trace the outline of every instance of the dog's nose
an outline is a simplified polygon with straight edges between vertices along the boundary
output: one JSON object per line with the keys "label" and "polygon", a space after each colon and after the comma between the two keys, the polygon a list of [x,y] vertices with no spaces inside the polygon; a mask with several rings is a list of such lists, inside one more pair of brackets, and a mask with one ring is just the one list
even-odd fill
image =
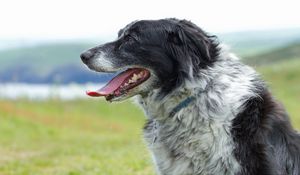
{"label": "dog's nose", "polygon": [[91,51],[86,51],[84,52],[80,55],[81,59],[84,63],[87,63],[90,58],[92,58],[93,54]]}

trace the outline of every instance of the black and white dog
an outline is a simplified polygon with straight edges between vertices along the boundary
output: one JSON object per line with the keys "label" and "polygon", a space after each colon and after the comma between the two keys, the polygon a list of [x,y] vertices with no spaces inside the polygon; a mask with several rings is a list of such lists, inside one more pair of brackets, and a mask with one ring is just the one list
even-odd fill
{"label": "black and white dog", "polygon": [[156,165],[158,174],[165,175],[292,175],[300,175],[300,137],[292,128],[287,114],[283,108],[272,96],[258,74],[250,67],[243,64],[232,54],[228,52],[218,44],[216,37],[209,35],[194,24],[186,20],[168,19],[160,20],[145,20],[132,22],[119,32],[117,40],[109,43],[92,48],[81,54],[82,61],[91,69],[98,72],[121,72],[104,87],[96,91],[88,91],[89,96],[104,96],[109,101],[120,101],[135,96],[147,115],[147,122],[144,128],[144,135]]}

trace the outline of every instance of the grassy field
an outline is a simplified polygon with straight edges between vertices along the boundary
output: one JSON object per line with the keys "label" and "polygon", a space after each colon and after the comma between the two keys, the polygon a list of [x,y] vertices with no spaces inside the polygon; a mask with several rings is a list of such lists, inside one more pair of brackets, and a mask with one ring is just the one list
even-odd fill
{"label": "grassy field", "polygon": [[0,175],[42,175],[46,174],[53,175],[92,175],[96,174],[111,175],[148,175],[153,174],[153,172],[149,155],[142,140],[141,130],[144,120],[142,112],[135,106],[130,103],[110,104],[100,100],[62,102],[58,101],[36,102],[24,101],[0,101]]}
{"label": "grassy field", "polygon": [[[153,175],[154,171],[149,154],[142,139],[142,128],[144,121],[143,113],[134,105],[129,102],[114,104],[110,104],[100,99],[86,100],[64,102],[53,100],[42,102],[32,102],[25,100],[14,101],[0,100],[0,175],[99,175]],[[277,65],[273,65],[268,67],[259,67],[258,71],[262,72],[264,78],[268,81],[271,88],[277,98],[283,102],[291,116],[293,124],[296,128],[300,129],[300,68],[300,63],[299,59]]]}

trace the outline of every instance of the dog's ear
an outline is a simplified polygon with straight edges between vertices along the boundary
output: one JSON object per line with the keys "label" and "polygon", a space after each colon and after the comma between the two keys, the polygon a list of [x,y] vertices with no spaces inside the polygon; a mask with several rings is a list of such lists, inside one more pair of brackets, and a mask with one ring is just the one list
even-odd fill
{"label": "dog's ear", "polygon": [[185,41],[183,37],[184,36],[182,32],[179,27],[175,27],[177,28],[173,28],[172,30],[168,31],[168,41],[178,46],[181,46],[185,44],[184,41]]}
{"label": "dog's ear", "polygon": [[212,63],[219,54],[218,42],[217,44],[215,36],[211,36],[207,34],[201,29],[190,21],[184,20],[170,19],[170,22],[172,22],[172,28],[169,28],[168,33],[168,41],[172,44],[167,46],[173,58],[180,66],[180,71],[189,77],[197,72],[201,68],[203,68]]}
{"label": "dog's ear", "polygon": [[203,61],[208,62],[213,61],[215,54],[218,49],[217,50],[218,45],[215,41],[215,36],[210,36],[207,34],[200,28],[191,22],[186,20],[180,20],[178,23],[180,32],[179,30],[178,34],[181,41],[189,51],[197,56]]}
{"label": "dog's ear", "polygon": [[184,49],[188,49],[189,53],[193,54],[200,59],[205,62],[210,62],[214,60],[218,55],[219,51],[219,49],[217,41],[216,36],[213,36],[209,35],[196,25],[189,21],[185,20],[174,20],[173,18],[173,22],[177,25],[176,26],[169,35],[169,40],[173,42],[173,44],[179,45],[180,46]]}

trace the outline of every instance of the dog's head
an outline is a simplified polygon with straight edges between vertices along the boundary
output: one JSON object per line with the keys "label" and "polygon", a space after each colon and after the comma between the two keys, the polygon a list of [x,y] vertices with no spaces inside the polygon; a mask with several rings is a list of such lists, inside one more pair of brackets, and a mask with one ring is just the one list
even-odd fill
{"label": "dog's head", "polygon": [[98,72],[121,72],[104,87],[97,91],[87,92],[92,96],[105,96],[107,100],[113,101],[126,99],[137,94],[146,95],[154,89],[159,89],[162,96],[166,95],[179,86],[186,80],[195,78],[198,72],[213,63],[218,55],[218,45],[215,41],[214,37],[208,35],[194,24],[186,20],[168,19],[150,20],[136,21],[131,23],[119,31],[117,40],[90,49],[81,54],[82,61],[91,69]]}

